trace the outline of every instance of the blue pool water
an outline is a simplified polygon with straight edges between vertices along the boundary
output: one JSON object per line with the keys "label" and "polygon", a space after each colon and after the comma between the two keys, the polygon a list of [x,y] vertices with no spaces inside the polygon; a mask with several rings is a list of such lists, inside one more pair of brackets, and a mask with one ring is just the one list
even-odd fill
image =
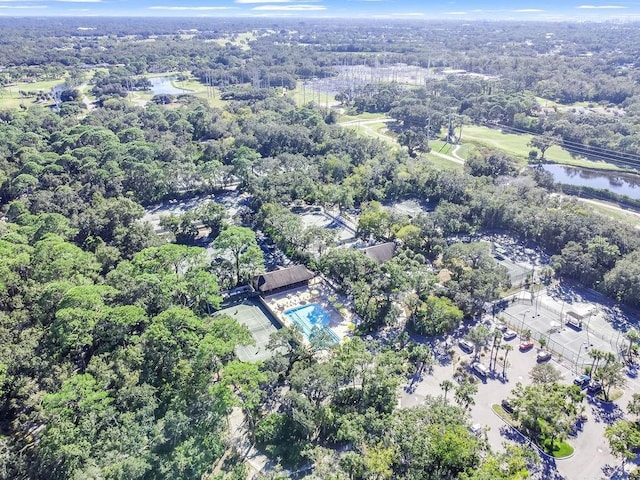
{"label": "blue pool water", "polygon": [[339,343],[339,338],[328,326],[330,322],[330,313],[325,310],[320,304],[313,303],[296,307],[285,311],[284,314],[291,322],[299,328],[308,341],[316,329],[324,330],[335,343]]}

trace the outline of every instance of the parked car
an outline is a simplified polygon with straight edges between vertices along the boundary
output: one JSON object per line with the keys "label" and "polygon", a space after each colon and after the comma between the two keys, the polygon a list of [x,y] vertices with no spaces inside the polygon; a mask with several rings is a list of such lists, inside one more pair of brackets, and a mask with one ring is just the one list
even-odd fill
{"label": "parked car", "polygon": [[508,330],[508,326],[505,324],[499,323],[501,324],[496,324],[495,328],[500,331],[505,332]]}
{"label": "parked car", "polygon": [[602,386],[600,382],[596,381],[592,381],[588,384],[587,389],[587,393],[591,395],[595,395],[602,391]]}
{"label": "parked car", "polygon": [[532,340],[526,340],[522,342],[521,342],[519,346],[519,348],[521,351],[525,351],[529,350],[534,347],[534,341]]}
{"label": "parked car", "polygon": [[537,361],[539,362],[543,362],[547,361],[551,359],[551,353],[548,351],[540,350],[537,354]]}
{"label": "parked car", "polygon": [[512,414],[514,411],[513,407],[509,401],[510,400],[504,399],[503,399],[501,403],[501,405],[504,411],[510,414]]}
{"label": "parked car", "polygon": [[483,429],[481,424],[477,423],[475,424],[474,424],[469,427],[469,431],[473,434],[477,436],[480,436],[482,433]]}
{"label": "parked car", "polygon": [[488,368],[484,365],[482,363],[476,362],[472,364],[472,370],[473,370],[475,374],[482,378],[486,378],[489,372]]}
{"label": "parked car", "polygon": [[585,374],[581,374],[574,378],[574,379],[573,383],[583,388],[590,384],[591,378],[589,375]]}
{"label": "parked car", "polygon": [[503,338],[505,341],[509,341],[515,338],[516,338],[517,334],[516,332],[511,330],[508,330],[504,333]]}
{"label": "parked car", "polygon": [[473,353],[474,349],[474,344],[467,340],[461,339],[458,343],[460,348],[465,352],[471,354],[469,353]]}

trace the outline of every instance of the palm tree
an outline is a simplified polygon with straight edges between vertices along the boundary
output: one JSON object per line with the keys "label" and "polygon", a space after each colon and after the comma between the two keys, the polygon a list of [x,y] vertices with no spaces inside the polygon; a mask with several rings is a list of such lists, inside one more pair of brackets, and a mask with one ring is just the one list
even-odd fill
{"label": "palm tree", "polygon": [[498,353],[502,342],[502,336],[500,336],[497,340],[496,344],[496,348],[495,353],[493,360],[493,369],[495,369],[497,362]]}
{"label": "palm tree", "polygon": [[596,375],[598,367],[600,360],[604,359],[605,355],[605,352],[601,350],[597,349],[591,349],[588,353],[589,357],[591,357],[594,361],[591,371],[591,376],[592,376]]}
{"label": "palm tree", "polygon": [[614,354],[610,352],[606,352],[605,351],[604,356],[605,363],[603,368],[607,369],[606,368],[610,365],[609,364],[616,361],[616,359],[615,354]]}
{"label": "palm tree", "polygon": [[493,339],[490,355],[490,362],[489,367],[491,370],[492,366],[492,362],[494,350],[499,344],[499,340],[502,336],[502,332],[498,330],[494,330],[492,335]]}
{"label": "palm tree", "polygon": [[455,390],[455,394],[456,402],[466,411],[470,406],[475,404],[474,396],[478,390],[478,386],[474,383],[469,382],[468,380],[464,380]]}
{"label": "palm tree", "polygon": [[612,361],[614,362],[607,362],[600,372],[599,379],[602,385],[605,401],[610,401],[610,393],[612,388],[621,388],[625,386],[627,378],[624,372],[624,365],[620,362]]}
{"label": "palm tree", "polygon": [[639,332],[635,329],[630,329],[625,333],[625,337],[629,340],[629,345],[626,356],[628,361],[630,362],[630,357],[633,346],[637,344],[640,340],[640,332]]}
{"label": "palm tree", "polygon": [[447,401],[447,395],[449,391],[453,389],[455,385],[451,380],[445,379],[440,383],[440,387],[444,392],[444,402],[446,405]]}
{"label": "palm tree", "polygon": [[508,344],[501,346],[505,353],[503,361],[503,370],[502,374],[504,379],[506,377],[507,357],[508,353],[512,350],[513,350],[513,346]]}
{"label": "palm tree", "polygon": [[628,404],[627,408],[627,412],[632,415],[636,415],[636,423],[640,422],[640,394],[634,393],[631,400]]}

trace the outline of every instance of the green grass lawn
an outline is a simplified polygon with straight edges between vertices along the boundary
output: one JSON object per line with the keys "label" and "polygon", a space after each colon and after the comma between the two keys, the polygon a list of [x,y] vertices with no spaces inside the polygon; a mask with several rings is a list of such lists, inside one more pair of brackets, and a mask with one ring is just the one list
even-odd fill
{"label": "green grass lawn", "polygon": [[505,411],[501,405],[497,404],[493,404],[492,406],[492,410],[502,419],[507,423],[512,426],[516,428],[517,428],[517,425],[509,414]]}
{"label": "green grass lawn", "polygon": [[[339,104],[336,100],[334,95],[317,91],[307,86],[304,89],[301,82],[298,82],[297,89],[287,92],[287,96],[294,99],[296,105],[302,105],[308,103],[314,103],[322,107],[326,105],[333,106]],[[340,121],[343,121],[341,117]]]}
{"label": "green grass lawn", "polygon": [[[65,82],[65,78],[58,78],[60,79],[42,81],[30,83],[24,82],[19,82],[0,89],[0,109],[15,109],[20,108],[21,105],[28,107],[36,104],[35,97],[22,97],[19,93],[20,91],[37,92],[41,91],[49,93],[54,86],[62,84]],[[51,104],[48,103],[44,104],[40,103],[38,105],[46,106]]]}
{"label": "green grass lawn", "polygon": [[536,95],[535,99],[540,106],[546,108],[561,107],[565,106],[553,100],[552,100],[537,96]]}
{"label": "green grass lawn", "polygon": [[[183,81],[172,81],[172,86],[185,90],[185,93],[189,93],[199,98],[206,100],[211,107],[222,107],[228,103],[227,101],[220,98],[220,90],[215,87],[211,89],[202,83],[194,77],[190,76],[189,80]],[[212,96],[208,95],[212,92]]]}
{"label": "green grass lawn", "polygon": [[547,454],[559,459],[568,457],[574,453],[574,449],[571,445],[564,441],[561,441],[556,439],[553,444],[553,448],[551,448],[551,442],[549,438],[543,442],[542,449]]}
{"label": "green grass lawn", "polygon": [[228,43],[239,47],[244,50],[248,50],[250,48],[248,42],[256,39],[256,35],[253,31],[236,34],[234,39],[232,35],[227,35],[222,38],[211,40],[219,45],[224,46]]}
{"label": "green grass lawn", "polygon": [[607,400],[605,399],[604,392],[600,392],[597,396],[598,399],[605,402],[612,402],[621,398],[624,392],[620,389],[616,388],[612,388],[609,399]]}
{"label": "green grass lawn", "polygon": [[542,97],[536,96],[535,98],[539,105],[543,107],[550,108],[555,107],[559,109],[568,109],[576,107],[588,108],[590,104],[591,105],[597,105],[597,102],[584,101],[580,102],[576,102],[569,104],[564,104],[548,99]]}
{"label": "green grass lawn", "polygon": [[343,114],[345,115],[340,115],[339,120],[340,123],[352,122],[363,121],[380,121],[390,118],[383,113],[370,113],[366,112],[361,114],[355,115],[351,115]]}
{"label": "green grass lawn", "polygon": [[447,155],[451,155],[451,152],[455,149],[455,145],[450,144],[439,140],[430,140],[429,145],[432,151]]}
{"label": "green grass lawn", "polygon": [[[469,142],[503,151],[508,154],[521,160],[527,160],[529,151],[533,149],[528,144],[533,136],[528,134],[519,134],[503,133],[499,130],[481,126],[470,125],[463,128],[462,142]],[[565,150],[558,146],[553,146],[546,151],[545,156],[545,160],[555,163],[595,169],[618,170],[623,170],[612,164],[604,162],[597,162],[591,161],[583,157],[575,157]]]}
{"label": "green grass lawn", "polygon": [[[187,80],[182,81],[174,78],[171,82],[173,87],[183,90],[185,94],[190,94],[196,97],[206,100],[211,107],[221,107],[229,102],[220,99],[220,92],[218,88],[213,87],[213,96],[209,96],[209,90],[207,86],[203,84],[195,77],[188,72],[171,71],[173,72],[166,72],[146,74],[146,78],[172,77],[176,77],[180,75],[188,76]],[[151,100],[154,96],[151,91],[148,92],[140,91],[133,94],[137,104],[143,104]]]}
{"label": "green grass lawn", "polygon": [[[396,135],[388,130],[389,126],[388,122],[382,121],[390,118],[382,113],[366,113],[356,115],[341,115],[339,119],[339,123],[344,124],[345,128],[354,128],[364,135],[381,140],[389,144],[400,148],[396,139]],[[456,147],[438,140],[430,140],[429,144],[432,152],[426,153],[426,157],[435,167],[459,171],[463,171],[463,165],[457,162],[448,160],[433,153],[438,152],[447,155],[451,155],[451,151]],[[469,147],[461,146],[458,151],[463,155],[468,155]]]}
{"label": "green grass lawn", "polygon": [[450,161],[445,158],[440,157],[427,152],[426,156],[430,163],[439,168],[459,171],[463,171],[464,167],[462,164],[452,161]]}
{"label": "green grass lawn", "polygon": [[619,210],[612,209],[605,206],[600,205],[592,203],[587,203],[586,208],[596,211],[596,212],[608,217],[628,224],[636,228],[640,228],[640,216],[631,211]]}
{"label": "green grass lawn", "polygon": [[[551,448],[551,443],[549,439],[546,439],[540,447],[544,452],[556,458],[564,458],[573,454],[575,449],[565,441],[555,440],[553,446],[553,451]],[[518,425],[508,413],[503,409],[501,405],[493,404],[492,409],[499,417],[514,428],[518,429]]]}
{"label": "green grass lawn", "polygon": [[[529,151],[532,149],[528,144],[532,138],[532,135],[524,134],[507,134],[503,133],[499,130],[481,126],[470,125],[463,128],[462,141],[466,141],[501,150],[510,155],[522,159],[527,159]],[[562,150],[557,147],[552,147],[547,152],[547,157],[551,158],[554,149]],[[570,154],[565,151],[566,155],[561,158],[569,161]]]}
{"label": "green grass lawn", "polygon": [[381,141],[393,146],[400,147],[397,142],[396,138],[394,134],[386,130],[387,126],[383,123],[377,123],[360,125],[354,124],[344,126],[344,128],[349,128],[354,129],[364,135]]}

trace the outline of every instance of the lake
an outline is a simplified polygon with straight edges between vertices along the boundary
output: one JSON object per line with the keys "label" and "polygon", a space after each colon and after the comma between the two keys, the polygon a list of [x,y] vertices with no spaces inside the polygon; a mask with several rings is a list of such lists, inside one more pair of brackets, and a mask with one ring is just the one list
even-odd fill
{"label": "lake", "polygon": [[151,83],[151,91],[154,95],[165,94],[184,94],[189,93],[188,91],[183,89],[177,88],[173,86],[172,81],[175,77],[154,77],[148,79]]}
{"label": "lake", "polygon": [[543,169],[551,174],[556,182],[563,184],[592,187],[593,188],[609,190],[617,194],[624,195],[634,199],[640,199],[640,175],[595,170],[552,164],[544,164]]}

